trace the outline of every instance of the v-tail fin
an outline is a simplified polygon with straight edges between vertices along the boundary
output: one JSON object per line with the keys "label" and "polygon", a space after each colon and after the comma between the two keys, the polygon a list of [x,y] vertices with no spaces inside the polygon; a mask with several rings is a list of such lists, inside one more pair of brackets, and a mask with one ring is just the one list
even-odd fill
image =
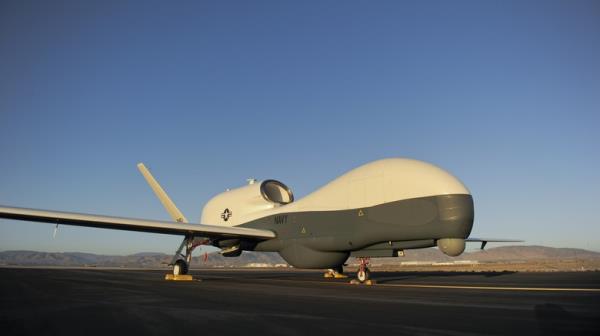
{"label": "v-tail fin", "polygon": [[167,194],[155,179],[143,163],[139,163],[137,166],[139,170],[158,198],[164,207],[173,219],[177,222],[184,223],[188,223],[188,221],[185,217],[172,201]]}

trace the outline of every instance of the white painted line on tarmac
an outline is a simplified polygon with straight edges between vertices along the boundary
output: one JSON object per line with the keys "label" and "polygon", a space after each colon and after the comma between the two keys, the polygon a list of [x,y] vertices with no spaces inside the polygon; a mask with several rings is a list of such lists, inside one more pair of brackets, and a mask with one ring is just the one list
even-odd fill
{"label": "white painted line on tarmac", "polygon": [[375,286],[397,287],[412,288],[425,288],[448,289],[462,289],[485,290],[494,290],[517,291],[542,291],[575,292],[600,292],[600,288],[566,288],[554,287],[556,288],[548,287],[515,287],[493,286],[480,286],[458,285],[431,285],[423,284],[425,285],[415,284],[376,284]]}

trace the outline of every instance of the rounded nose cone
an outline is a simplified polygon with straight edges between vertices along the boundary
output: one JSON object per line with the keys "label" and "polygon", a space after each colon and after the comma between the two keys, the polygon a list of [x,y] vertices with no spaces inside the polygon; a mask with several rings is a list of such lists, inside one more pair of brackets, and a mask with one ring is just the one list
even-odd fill
{"label": "rounded nose cone", "polygon": [[442,195],[436,197],[438,208],[438,217],[444,228],[446,237],[467,237],[471,231],[474,219],[474,205],[472,195]]}

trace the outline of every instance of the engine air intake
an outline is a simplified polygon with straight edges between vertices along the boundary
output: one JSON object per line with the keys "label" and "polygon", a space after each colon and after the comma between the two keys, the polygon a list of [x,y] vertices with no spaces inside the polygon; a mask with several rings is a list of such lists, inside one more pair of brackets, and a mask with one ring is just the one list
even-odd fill
{"label": "engine air intake", "polygon": [[276,180],[266,180],[261,183],[260,190],[262,197],[266,200],[270,202],[281,204],[285,204],[292,203],[294,199],[292,191],[284,184]]}

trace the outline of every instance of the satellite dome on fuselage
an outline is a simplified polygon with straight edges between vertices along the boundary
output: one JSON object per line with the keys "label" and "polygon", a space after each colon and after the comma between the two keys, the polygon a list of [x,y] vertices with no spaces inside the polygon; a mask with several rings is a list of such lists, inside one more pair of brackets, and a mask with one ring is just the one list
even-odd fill
{"label": "satellite dome on fuselage", "polygon": [[[259,183],[248,185],[222,193],[216,196],[207,203],[203,210],[201,222],[207,224],[237,225],[266,216],[281,213],[304,211],[327,211],[366,208],[380,204],[402,200],[422,197],[457,194],[471,194],[460,180],[448,172],[432,164],[417,160],[405,158],[389,158],[368,163],[352,170],[336,178],[329,183],[298,201],[286,203],[274,202],[261,195],[261,185],[269,180]],[[282,183],[275,181],[281,185],[281,190],[285,189],[289,191],[292,200],[291,191]]]}

